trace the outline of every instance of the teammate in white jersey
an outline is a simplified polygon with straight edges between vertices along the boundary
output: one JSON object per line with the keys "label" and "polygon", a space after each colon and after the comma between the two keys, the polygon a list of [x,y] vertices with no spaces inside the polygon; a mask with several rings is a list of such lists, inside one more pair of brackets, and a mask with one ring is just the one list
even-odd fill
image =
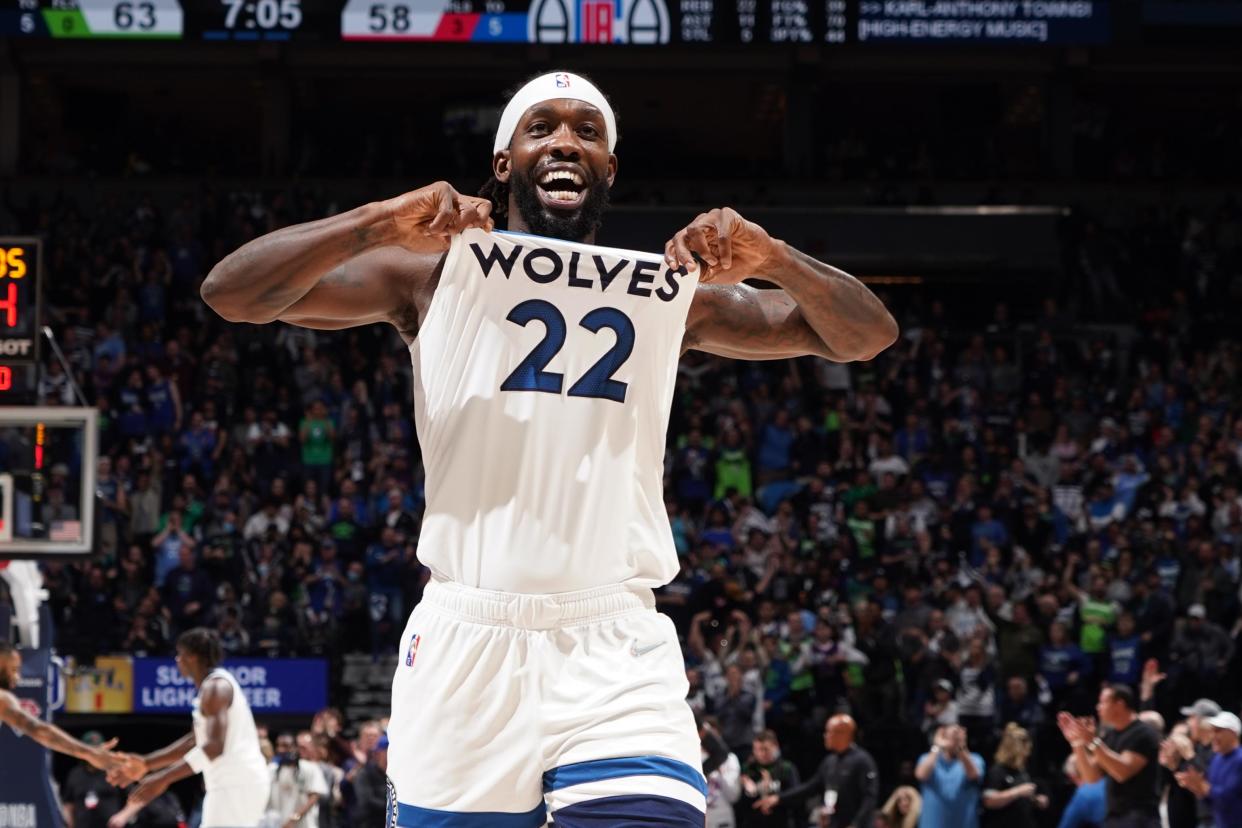
{"label": "teammate in white jersey", "polygon": [[[729,208],[706,212],[671,238],[660,255],[597,247],[593,240],[617,171],[615,116],[605,96],[579,75],[559,71],[532,79],[511,98],[500,119],[485,198],[465,197],[443,182],[323,220],[278,230],[245,245],[216,265],[202,287],[203,298],[227,320],[335,329],[382,321],[394,325],[409,347],[414,372],[416,425],[423,451],[428,501],[418,553],[434,575],[401,640],[389,733],[390,825],[533,828],[548,821],[569,828],[635,824],[703,828],[706,787],[678,641],[671,621],[655,611],[652,590],[676,574],[677,559],[663,503],[662,458],[678,357],[688,348],[744,359],[773,359],[811,354],[838,361],[870,359],[896,339],[896,324],[877,298],[856,279],[795,250]],[[778,287],[761,291],[740,282],[759,277]],[[506,219],[508,233],[493,232],[493,214]]]}
{"label": "teammate in white jersey", "polygon": [[129,795],[126,806],[109,820],[109,828],[123,828],[146,805],[161,795],[173,783],[201,772],[206,791],[202,806],[201,828],[257,828],[264,815],[270,791],[267,763],[262,754],[256,727],[247,699],[233,674],[220,667],[222,648],[216,633],[202,627],[183,632],[176,643],[176,663],[181,675],[193,682],[199,692],[193,701],[192,732],[163,749],[141,757],[134,757],[123,770],[109,774],[109,781],[125,785],[142,778],[141,784]]}

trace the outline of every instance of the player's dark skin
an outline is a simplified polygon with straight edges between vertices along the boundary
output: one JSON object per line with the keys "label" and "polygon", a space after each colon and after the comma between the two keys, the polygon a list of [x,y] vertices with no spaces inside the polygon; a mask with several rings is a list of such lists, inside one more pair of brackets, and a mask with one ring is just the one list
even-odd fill
{"label": "player's dark skin", "polygon": [[[408,344],[413,340],[430,304],[451,236],[469,228],[492,229],[491,204],[485,199],[462,195],[442,181],[392,199],[367,204],[338,216],[284,228],[251,241],[216,264],[201,288],[202,298],[226,320],[262,324],[278,320],[306,327],[332,330],[385,320],[396,327]],[[860,281],[785,244],[728,207],[704,213],[670,238],[663,251],[669,267],[697,268],[696,256],[705,263],[687,320],[683,350],[694,349],[728,357],[755,360],[814,355],[840,362],[872,359],[896,340],[898,325],[876,296]],[[532,107],[520,119],[508,150],[499,151],[492,160],[494,176],[506,184],[517,169],[534,181],[553,164],[576,170],[588,186],[606,179],[610,187],[617,173],[617,156],[609,152],[602,113],[592,105],[572,99],[556,99]],[[508,230],[529,232],[510,186]],[[760,290],[739,283],[754,276],[780,288]],[[565,209],[552,204],[541,188],[538,193],[543,209]],[[594,243],[594,233],[573,241]]]}
{"label": "player's dark skin", "polygon": [[16,649],[6,649],[0,652],[0,723],[12,727],[16,732],[32,739],[48,749],[78,758],[101,770],[110,771],[123,766],[126,761],[132,757],[128,754],[112,752],[118,740],[114,739],[100,746],[88,745],[69,735],[59,728],[31,714],[23,708],[18,698],[12,691],[17,688],[21,673],[21,655]]}

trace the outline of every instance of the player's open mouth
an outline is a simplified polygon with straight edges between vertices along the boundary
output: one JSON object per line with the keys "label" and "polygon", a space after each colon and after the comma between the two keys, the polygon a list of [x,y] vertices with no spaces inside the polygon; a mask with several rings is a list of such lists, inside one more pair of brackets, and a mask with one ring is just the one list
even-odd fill
{"label": "player's open mouth", "polygon": [[537,176],[536,187],[540,201],[547,207],[560,210],[575,210],[582,205],[586,191],[586,179],[582,174],[572,169],[564,168],[557,168],[544,171]]}

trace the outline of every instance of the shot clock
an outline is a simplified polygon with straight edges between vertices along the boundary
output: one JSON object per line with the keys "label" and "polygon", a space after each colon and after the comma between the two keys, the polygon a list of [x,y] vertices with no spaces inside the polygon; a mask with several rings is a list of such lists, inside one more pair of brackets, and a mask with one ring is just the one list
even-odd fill
{"label": "shot clock", "polygon": [[42,265],[40,240],[32,238],[0,238],[0,405],[22,403],[33,391],[35,368],[39,357],[40,305]]}

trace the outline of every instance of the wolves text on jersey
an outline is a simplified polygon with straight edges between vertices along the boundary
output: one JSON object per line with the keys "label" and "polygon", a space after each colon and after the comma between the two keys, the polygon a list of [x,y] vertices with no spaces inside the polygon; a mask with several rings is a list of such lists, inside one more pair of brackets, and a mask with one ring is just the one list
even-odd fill
{"label": "wolves text on jersey", "polygon": [[[507,280],[516,272],[524,275],[533,282],[546,285],[564,279],[569,287],[607,291],[615,283],[628,294],[640,297],[655,297],[668,303],[678,295],[681,277],[686,275],[685,268],[669,269],[660,262],[638,261],[621,258],[613,260],[597,254],[587,256],[577,251],[567,252],[541,247],[514,246],[506,252],[501,245],[493,244],[486,251],[482,245],[471,242],[469,246],[481,267],[485,279],[497,268]],[[663,283],[658,289],[653,286],[663,268]]]}

